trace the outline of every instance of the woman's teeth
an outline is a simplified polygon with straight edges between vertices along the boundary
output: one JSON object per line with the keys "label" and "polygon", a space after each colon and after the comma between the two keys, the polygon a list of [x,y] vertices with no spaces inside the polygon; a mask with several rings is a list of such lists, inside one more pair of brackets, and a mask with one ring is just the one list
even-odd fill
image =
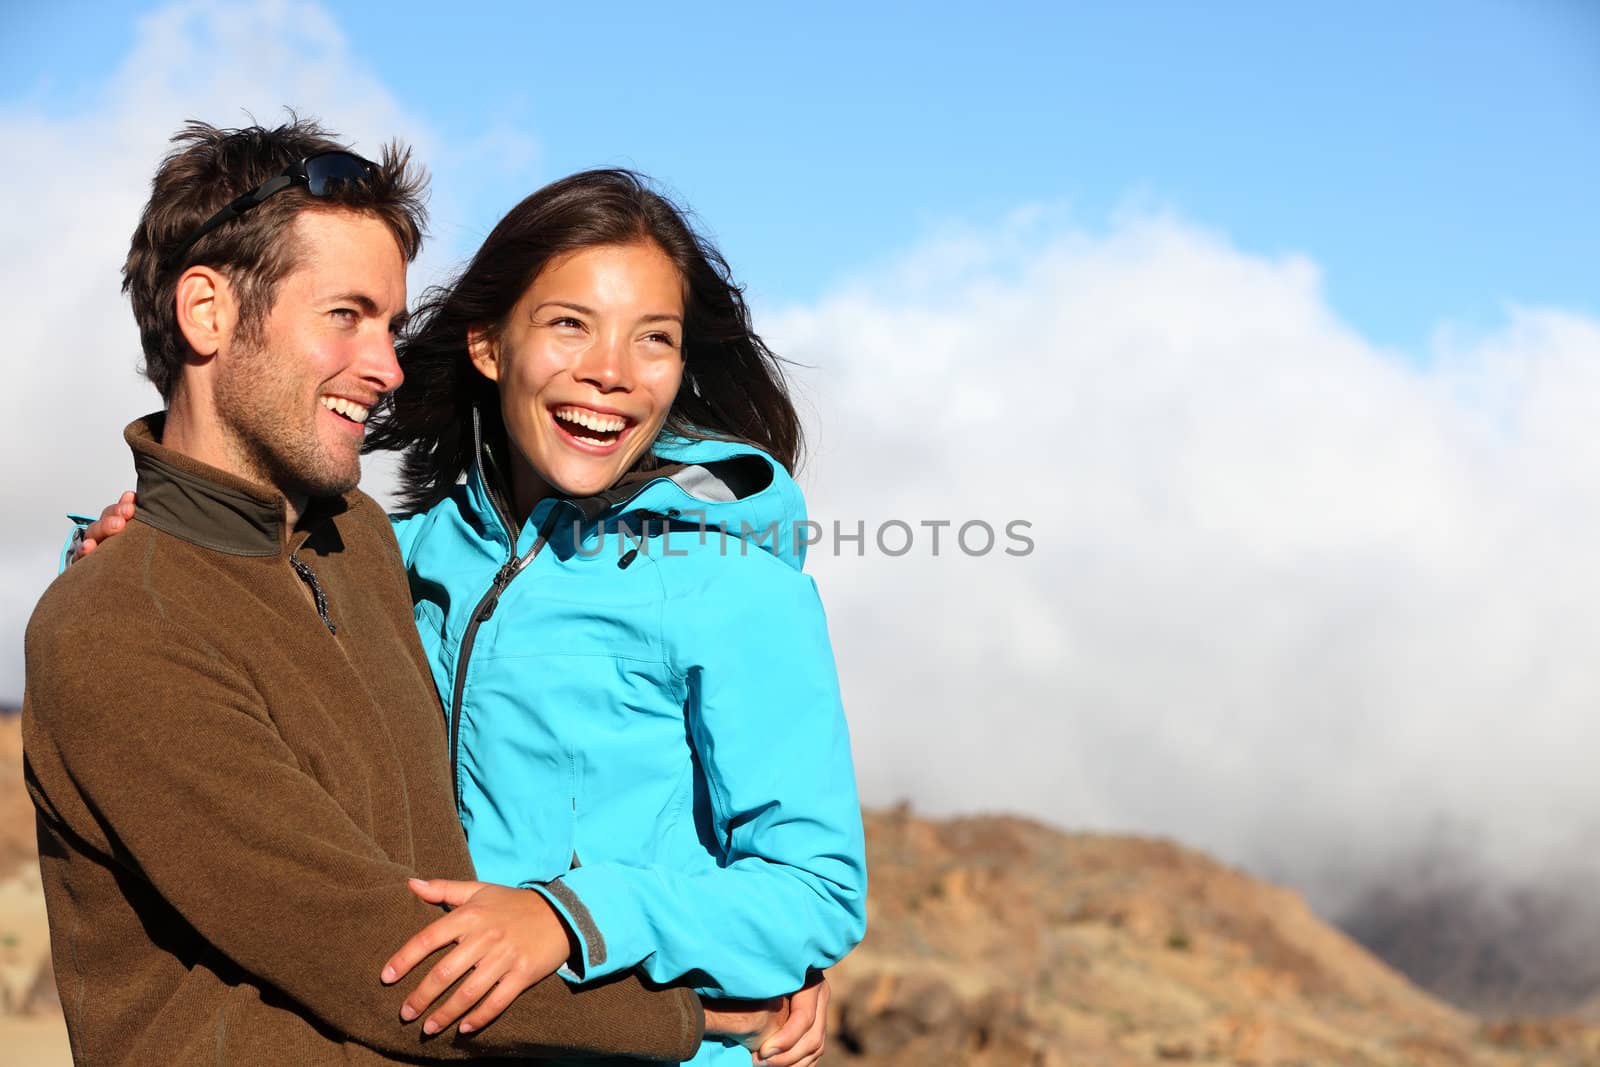
{"label": "woman's teeth", "polygon": [[586,428],[604,433],[617,433],[626,427],[626,420],[621,417],[601,414],[578,407],[564,406],[554,410],[555,417],[563,421],[576,424]]}
{"label": "woman's teeth", "polygon": [[[557,420],[566,425],[567,432],[578,441],[597,446],[605,446],[615,442],[619,433],[625,429],[627,421],[621,417],[596,413],[580,407],[566,406],[554,409],[553,413]],[[576,428],[590,430],[588,434],[578,432]]]}
{"label": "woman's teeth", "polygon": [[352,401],[339,397],[324,395],[319,398],[324,407],[357,423],[363,423],[367,420],[369,409]]}

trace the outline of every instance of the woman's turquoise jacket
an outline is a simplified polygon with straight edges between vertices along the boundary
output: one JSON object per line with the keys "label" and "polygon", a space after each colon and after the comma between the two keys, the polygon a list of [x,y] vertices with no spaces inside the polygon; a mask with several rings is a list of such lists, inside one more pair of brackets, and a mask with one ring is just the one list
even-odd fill
{"label": "woman's turquoise jacket", "polygon": [[663,471],[586,500],[545,499],[517,530],[484,476],[482,456],[466,482],[428,512],[395,518],[420,632],[448,718],[458,808],[480,879],[537,889],[559,910],[581,943],[581,967],[562,971],[570,981],[587,981],[638,966],[655,981],[685,980],[704,993],[765,998],[798,989],[808,971],[839,961],[864,935],[866,881],[863,835],[847,733],[823,611],[813,581],[802,573],[806,528],[802,494],[786,472],[761,451],[729,441],[658,441]]}

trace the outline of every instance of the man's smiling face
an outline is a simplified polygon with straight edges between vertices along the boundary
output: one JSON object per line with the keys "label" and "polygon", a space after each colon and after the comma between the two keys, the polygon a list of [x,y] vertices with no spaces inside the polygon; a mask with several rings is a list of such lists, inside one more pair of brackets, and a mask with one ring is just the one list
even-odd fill
{"label": "man's smiling face", "polygon": [[366,416],[381,396],[399,385],[402,375],[394,354],[395,331],[405,309],[405,260],[392,232],[378,217],[342,210],[300,211],[288,231],[298,264],[278,282],[274,301],[254,337],[235,337],[217,368],[215,399],[217,420],[226,435],[237,475],[273,486],[290,498],[336,495],[354,488],[360,477],[359,458]]}

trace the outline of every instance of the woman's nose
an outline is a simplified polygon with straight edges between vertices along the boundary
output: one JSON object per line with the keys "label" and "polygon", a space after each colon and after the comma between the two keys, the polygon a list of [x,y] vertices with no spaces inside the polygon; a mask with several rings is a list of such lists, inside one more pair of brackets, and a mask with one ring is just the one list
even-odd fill
{"label": "woman's nose", "polygon": [[625,390],[630,387],[629,354],[626,337],[605,335],[598,338],[595,343],[587,348],[574,370],[578,379],[591,382],[603,391]]}

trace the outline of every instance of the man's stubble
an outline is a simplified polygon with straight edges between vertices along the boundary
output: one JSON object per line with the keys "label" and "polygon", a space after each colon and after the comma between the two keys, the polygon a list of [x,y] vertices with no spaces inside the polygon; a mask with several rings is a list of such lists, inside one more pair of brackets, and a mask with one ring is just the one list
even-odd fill
{"label": "man's stubble", "polygon": [[311,381],[297,354],[273,351],[268,340],[255,337],[240,337],[214,387],[217,415],[235,449],[239,472],[248,479],[275,487],[287,496],[325,497],[337,495],[355,488],[360,478],[359,447],[329,444],[318,431],[318,391],[322,383]]}

